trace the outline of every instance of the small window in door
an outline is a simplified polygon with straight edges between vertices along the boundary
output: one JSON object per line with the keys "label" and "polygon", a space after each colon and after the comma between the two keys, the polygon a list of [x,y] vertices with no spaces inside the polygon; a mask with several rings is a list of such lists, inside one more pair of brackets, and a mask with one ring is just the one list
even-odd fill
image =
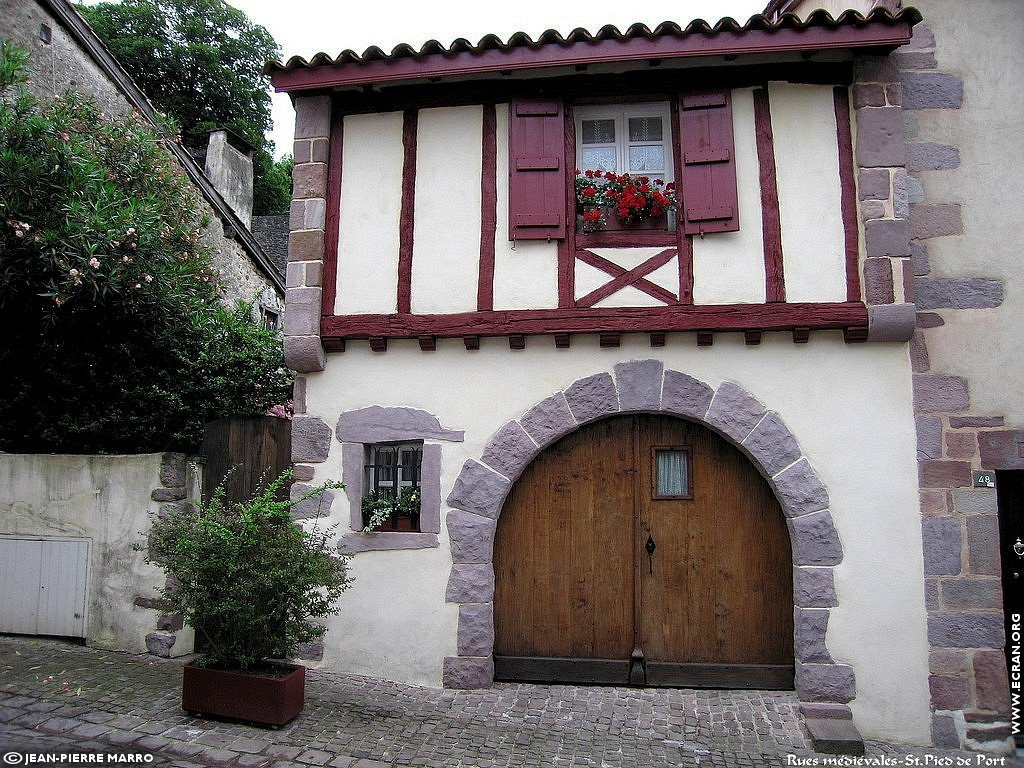
{"label": "small window in door", "polygon": [[676,446],[653,447],[652,488],[652,495],[654,499],[692,499],[691,474],[691,460],[689,448]]}

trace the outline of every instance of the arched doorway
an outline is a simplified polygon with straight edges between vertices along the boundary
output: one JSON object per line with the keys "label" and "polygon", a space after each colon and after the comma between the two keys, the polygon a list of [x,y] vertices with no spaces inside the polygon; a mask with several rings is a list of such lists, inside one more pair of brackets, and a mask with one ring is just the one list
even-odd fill
{"label": "arched doorway", "polygon": [[770,487],[742,453],[722,437],[698,424],[668,415],[632,414],[617,416],[581,426],[540,453],[521,474],[501,508],[494,548],[494,659],[496,679],[673,686],[777,689],[793,687],[793,607],[790,541],[784,515]]}

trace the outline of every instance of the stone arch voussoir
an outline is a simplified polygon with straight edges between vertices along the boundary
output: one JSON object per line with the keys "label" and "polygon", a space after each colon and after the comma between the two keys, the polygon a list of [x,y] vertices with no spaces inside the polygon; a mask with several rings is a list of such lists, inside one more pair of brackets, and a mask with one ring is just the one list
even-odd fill
{"label": "stone arch voussoir", "polygon": [[854,698],[856,687],[853,667],[834,662],[824,642],[831,609],[838,605],[832,568],[843,560],[843,548],[831,515],[827,489],[780,416],[734,382],[725,381],[716,389],[685,373],[665,369],[661,360],[647,359],[618,363],[613,370],[585,377],[540,402],[496,431],[477,460],[467,459],[446,501],[453,510],[446,516],[453,560],[445,600],[459,605],[458,655],[444,659],[444,686],[454,688],[487,688],[493,683],[493,544],[498,518],[512,484],[543,449],[586,423],[625,413],[661,413],[679,416],[709,427],[739,447],[771,485],[786,518],[792,546],[794,590],[794,644],[797,694],[804,703],[833,708],[833,716],[850,716],[846,704]]}

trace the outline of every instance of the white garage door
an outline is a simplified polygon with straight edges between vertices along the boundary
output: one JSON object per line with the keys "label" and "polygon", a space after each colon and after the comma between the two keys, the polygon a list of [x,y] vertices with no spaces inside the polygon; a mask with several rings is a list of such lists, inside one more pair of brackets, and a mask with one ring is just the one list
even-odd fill
{"label": "white garage door", "polygon": [[85,539],[66,539],[0,536],[0,632],[10,633],[75,637],[85,637],[85,616],[89,550],[89,541]]}

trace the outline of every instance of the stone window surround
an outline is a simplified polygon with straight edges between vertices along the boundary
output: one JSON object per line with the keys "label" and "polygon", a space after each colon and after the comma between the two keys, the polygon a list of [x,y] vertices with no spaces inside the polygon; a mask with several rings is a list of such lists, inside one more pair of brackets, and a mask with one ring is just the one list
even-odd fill
{"label": "stone window surround", "polygon": [[584,424],[604,418],[631,413],[657,413],[679,416],[709,427],[743,451],[774,490],[787,521],[793,552],[795,687],[807,715],[852,719],[848,703],[857,695],[854,668],[834,662],[825,644],[830,609],[838,605],[832,569],[843,560],[843,548],[830,513],[828,492],[782,419],[734,382],[725,381],[715,391],[705,383],[683,373],[666,369],[660,360],[648,359],[616,364],[613,375],[604,371],[582,379],[534,406],[516,420],[508,422],[493,435],[478,460],[467,460],[446,501],[452,509],[446,516],[453,562],[445,600],[459,605],[457,656],[444,658],[443,685],[449,688],[484,688],[493,684],[493,599],[494,591],[493,542],[502,506],[513,482],[543,449]]}
{"label": "stone window surround", "polygon": [[[344,412],[339,418],[336,434],[342,448],[342,478],[350,508],[350,525],[353,531],[343,536],[339,543],[339,551],[348,554],[369,551],[438,548],[441,517],[441,490],[442,446],[429,440],[460,442],[464,439],[464,432],[442,428],[437,418],[427,412],[411,408],[371,406],[367,408]],[[396,532],[392,531],[362,532],[363,522],[361,503],[364,494],[366,451],[371,444],[423,441],[420,488],[421,494],[420,532]]]}

